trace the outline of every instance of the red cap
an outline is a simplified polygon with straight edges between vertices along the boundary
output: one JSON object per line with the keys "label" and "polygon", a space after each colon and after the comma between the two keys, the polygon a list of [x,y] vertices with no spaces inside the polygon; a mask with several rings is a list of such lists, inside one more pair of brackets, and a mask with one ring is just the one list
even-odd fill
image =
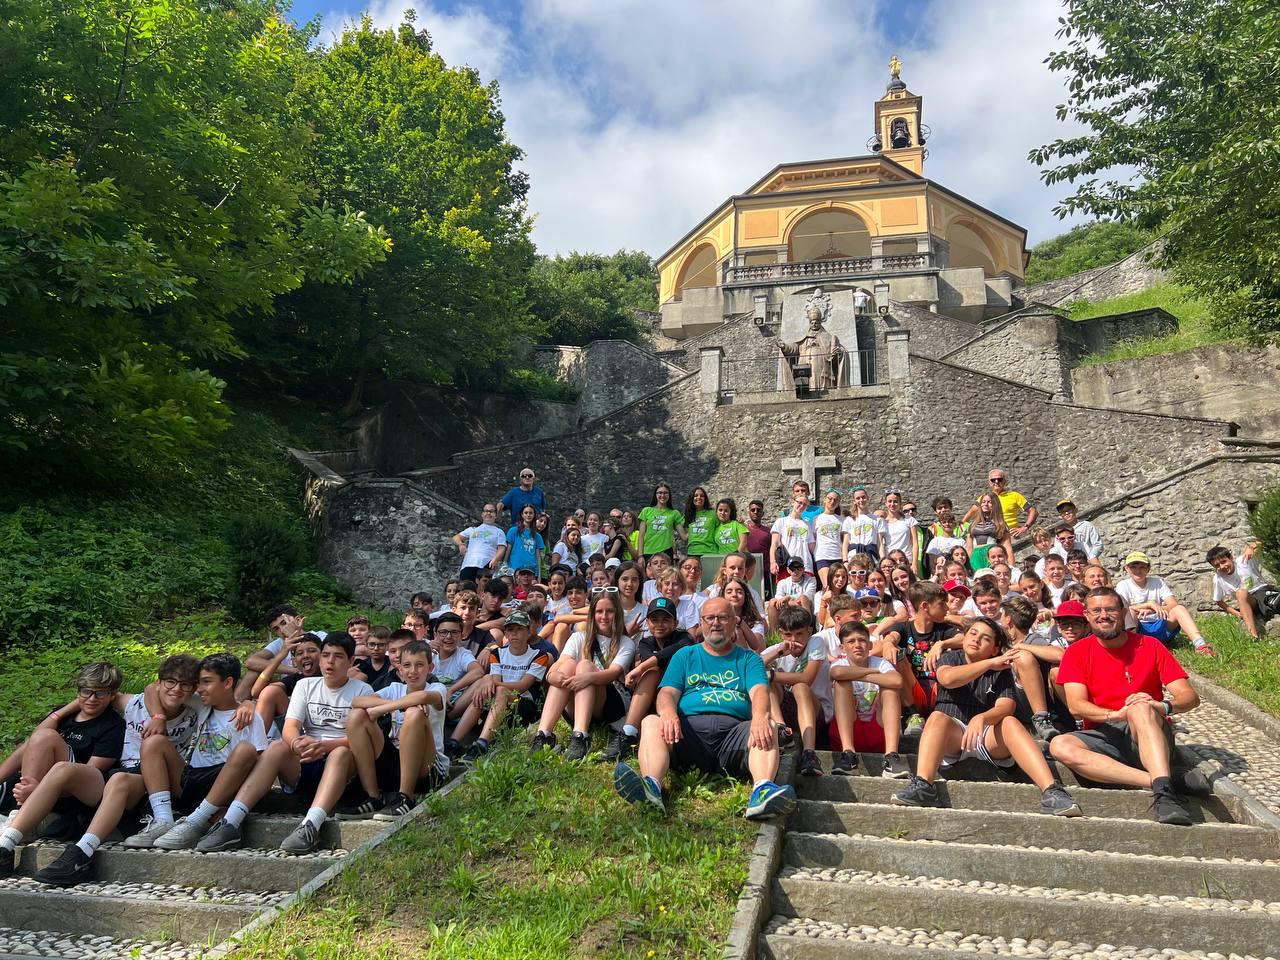
{"label": "red cap", "polygon": [[972,592],[968,586],[962,581],[957,579],[949,579],[943,585],[944,591],[948,593],[956,592],[960,593],[967,598],[972,596]]}
{"label": "red cap", "polygon": [[1055,618],[1079,618],[1084,619],[1086,615],[1084,606],[1080,601],[1074,600],[1068,600],[1059,604],[1054,614]]}

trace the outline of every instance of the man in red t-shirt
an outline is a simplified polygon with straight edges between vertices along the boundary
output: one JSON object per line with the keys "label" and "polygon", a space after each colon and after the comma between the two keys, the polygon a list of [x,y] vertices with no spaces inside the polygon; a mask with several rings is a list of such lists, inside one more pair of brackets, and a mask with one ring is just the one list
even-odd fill
{"label": "man in red t-shirt", "polygon": [[[1170,715],[1193,710],[1200,700],[1177,661],[1159,641],[1149,636],[1124,630],[1124,604],[1119,594],[1111,587],[1097,587],[1087,595],[1085,612],[1093,633],[1066,648],[1058,672],[1058,682],[1065,688],[1069,711],[1083,722],[1084,729],[1056,737],[1050,744],[1051,755],[1074,772],[1092,781],[1152,789],[1155,818],[1165,824],[1190,825],[1191,817],[1178,798],[1170,766],[1174,742]],[[1202,792],[1207,785],[1200,774],[1177,776],[1178,792]]]}

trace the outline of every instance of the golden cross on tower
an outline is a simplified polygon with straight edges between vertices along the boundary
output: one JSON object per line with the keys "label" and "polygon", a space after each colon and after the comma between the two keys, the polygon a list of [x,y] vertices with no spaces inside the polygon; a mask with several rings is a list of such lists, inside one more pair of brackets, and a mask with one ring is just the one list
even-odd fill
{"label": "golden cross on tower", "polygon": [[889,62],[889,66],[892,79],[899,79],[902,65],[902,62],[895,53],[891,58]]}

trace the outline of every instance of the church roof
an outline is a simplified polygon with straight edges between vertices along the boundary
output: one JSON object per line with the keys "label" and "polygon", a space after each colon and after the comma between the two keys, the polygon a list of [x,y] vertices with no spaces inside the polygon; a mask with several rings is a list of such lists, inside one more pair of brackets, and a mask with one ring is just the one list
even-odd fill
{"label": "church roof", "polygon": [[925,179],[918,174],[888,157],[878,154],[848,157],[780,163],[744,191],[739,197],[771,192],[767,187],[771,184],[778,183],[787,172],[798,172],[810,167],[815,170],[833,167],[876,166],[882,168],[882,174],[890,174],[889,182],[900,182],[919,181]]}

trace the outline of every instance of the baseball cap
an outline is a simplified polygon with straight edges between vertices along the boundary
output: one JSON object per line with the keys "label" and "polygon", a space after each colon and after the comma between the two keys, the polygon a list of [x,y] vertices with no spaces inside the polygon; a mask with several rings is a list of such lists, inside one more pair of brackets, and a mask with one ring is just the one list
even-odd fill
{"label": "baseball cap", "polygon": [[1136,563],[1144,564],[1150,566],[1151,562],[1148,556],[1143,551],[1132,551],[1125,557],[1124,564],[1126,566]]}
{"label": "baseball cap", "polygon": [[528,627],[531,626],[531,621],[527,613],[519,609],[511,611],[506,617],[504,621],[504,625],[515,625]]}
{"label": "baseball cap", "polygon": [[791,557],[787,564],[788,569],[805,568],[805,563],[803,559],[799,557]]}
{"label": "baseball cap", "polygon": [[526,565],[522,565],[522,566],[515,568],[515,573],[521,573],[523,572],[534,573],[536,572],[533,567]]}
{"label": "baseball cap", "polygon": [[1066,507],[1076,508],[1076,504],[1071,499],[1062,499],[1056,503],[1056,509],[1060,510]]}
{"label": "baseball cap", "polygon": [[616,557],[612,557],[605,561],[605,569],[612,569],[621,566],[622,561]]}
{"label": "baseball cap", "polygon": [[658,597],[649,603],[648,607],[647,616],[651,619],[655,613],[661,613],[676,619],[677,615],[677,607],[676,602],[669,598],[665,597]]}
{"label": "baseball cap", "polygon": [[961,594],[966,597],[970,597],[972,593],[969,587],[963,581],[956,579],[951,579],[946,581],[943,585],[944,592],[949,593],[956,592]]}
{"label": "baseball cap", "polygon": [[1086,617],[1084,605],[1079,600],[1066,600],[1059,604],[1055,611],[1054,615],[1055,619],[1060,618],[1078,618],[1082,619]]}
{"label": "baseball cap", "polygon": [[996,573],[992,567],[983,567],[974,571],[974,578],[975,580],[985,576],[995,577]]}

